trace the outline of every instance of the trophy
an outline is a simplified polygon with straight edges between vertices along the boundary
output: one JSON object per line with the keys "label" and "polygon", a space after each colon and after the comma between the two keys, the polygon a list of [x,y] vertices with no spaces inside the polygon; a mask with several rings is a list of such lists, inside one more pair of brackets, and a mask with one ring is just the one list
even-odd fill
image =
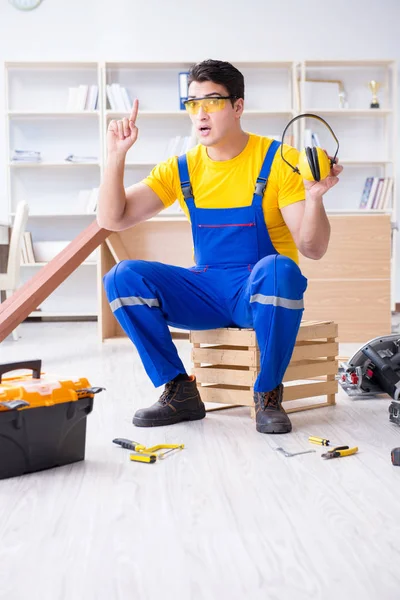
{"label": "trophy", "polygon": [[374,80],[371,80],[368,85],[372,93],[372,101],[370,105],[370,108],[380,108],[380,105],[377,97],[377,93],[381,85],[380,83]]}

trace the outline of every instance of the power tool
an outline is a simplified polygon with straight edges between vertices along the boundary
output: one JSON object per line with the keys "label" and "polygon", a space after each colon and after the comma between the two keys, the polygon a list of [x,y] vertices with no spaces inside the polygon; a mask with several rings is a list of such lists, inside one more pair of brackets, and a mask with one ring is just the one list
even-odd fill
{"label": "power tool", "polygon": [[389,408],[389,420],[400,426],[400,334],[391,334],[372,339],[358,350],[346,363],[340,363],[338,378],[339,383],[349,396],[355,398],[369,397],[384,394],[389,395],[393,400]]}

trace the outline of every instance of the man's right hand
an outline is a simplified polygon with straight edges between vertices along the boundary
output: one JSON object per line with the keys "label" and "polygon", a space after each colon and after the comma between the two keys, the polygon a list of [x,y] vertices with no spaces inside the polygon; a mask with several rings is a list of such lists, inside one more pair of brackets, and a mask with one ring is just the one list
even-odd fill
{"label": "man's right hand", "polygon": [[116,154],[124,158],[128,151],[133,145],[137,139],[138,135],[138,129],[136,126],[136,120],[138,111],[139,100],[135,98],[130,116],[119,120],[112,120],[109,124],[107,132],[107,149],[109,155]]}

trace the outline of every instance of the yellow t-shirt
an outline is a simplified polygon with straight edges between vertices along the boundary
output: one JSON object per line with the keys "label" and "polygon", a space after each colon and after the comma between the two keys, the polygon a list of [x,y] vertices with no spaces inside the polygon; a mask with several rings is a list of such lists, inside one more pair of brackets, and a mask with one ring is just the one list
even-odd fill
{"label": "yellow t-shirt", "polygon": [[[255,184],[267,151],[273,139],[249,133],[248,143],[242,152],[234,158],[226,161],[214,161],[210,159],[204,146],[198,145],[187,152],[188,167],[196,208],[232,208],[251,205]],[[280,208],[305,199],[305,192],[302,178],[297,174],[282,160],[279,148],[273,161],[262,205],[267,228],[273,245],[278,252],[289,257],[298,263],[298,253],[292,236],[280,212]],[[149,186],[167,207],[173,204],[177,198],[189,220],[188,210],[181,191],[177,160],[175,156],[164,162],[158,164],[142,182]],[[298,150],[284,144],[283,151],[284,157],[293,165],[297,164]]]}

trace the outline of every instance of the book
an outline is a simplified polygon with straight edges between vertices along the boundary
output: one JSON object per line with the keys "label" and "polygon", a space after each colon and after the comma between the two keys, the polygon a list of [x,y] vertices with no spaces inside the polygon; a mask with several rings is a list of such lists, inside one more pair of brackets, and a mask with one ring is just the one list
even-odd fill
{"label": "book", "polygon": [[181,110],[185,110],[185,108],[184,101],[188,99],[188,81],[189,73],[187,72],[180,72],[179,75],[179,88],[180,108]]}
{"label": "book", "polygon": [[370,193],[374,177],[368,177],[365,182],[359,206],[360,209],[365,209],[367,208],[368,200]]}
{"label": "book", "polygon": [[32,264],[36,262],[35,259],[32,240],[31,234],[29,231],[25,231],[27,232],[24,232],[24,243],[26,252],[27,260],[28,263]]}
{"label": "book", "polygon": [[384,181],[384,178],[378,178],[378,182],[374,196],[372,199],[371,205],[371,209],[378,209],[379,205],[379,198],[381,194]]}

